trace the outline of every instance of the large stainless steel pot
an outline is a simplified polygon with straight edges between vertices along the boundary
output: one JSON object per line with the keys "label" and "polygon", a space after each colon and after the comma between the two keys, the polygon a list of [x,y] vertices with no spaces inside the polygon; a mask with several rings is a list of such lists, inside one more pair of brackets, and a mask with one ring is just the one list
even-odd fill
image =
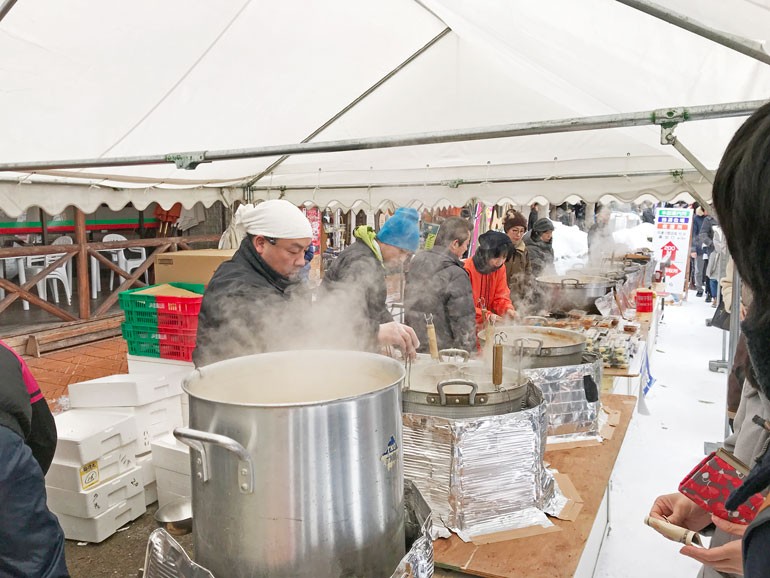
{"label": "large stainless steel pot", "polygon": [[411,370],[403,392],[403,412],[437,416],[454,419],[473,418],[511,413],[523,409],[529,380],[511,368],[503,368],[503,384],[497,385],[492,384],[492,368],[480,361],[467,361],[460,363],[433,362],[416,364]]}
{"label": "large stainless steel pot", "polygon": [[[501,325],[494,328],[494,335],[504,334],[504,339],[501,343],[503,347],[503,363],[509,367],[536,368],[575,365],[582,363],[583,354],[585,350],[587,338],[582,334],[574,331],[558,328],[526,326],[507,326]],[[479,338],[485,351],[486,356],[490,357],[489,347],[485,342],[485,337],[481,331]]]}
{"label": "large stainless steel pot", "polygon": [[183,384],[190,397],[190,428],[175,429],[176,437],[191,447],[194,547],[197,561],[218,576],[231,578],[272,577],[389,577],[405,552],[400,391],[404,373],[403,366],[393,359],[369,353],[328,351],[298,351],[254,355],[228,360],[197,369]]}
{"label": "large stainless steel pot", "polygon": [[581,309],[595,311],[595,303],[596,299],[603,296],[611,289],[615,282],[605,277],[586,275],[572,275],[566,276],[551,275],[538,277],[536,280],[545,297],[546,308],[552,311],[567,311],[573,309]]}

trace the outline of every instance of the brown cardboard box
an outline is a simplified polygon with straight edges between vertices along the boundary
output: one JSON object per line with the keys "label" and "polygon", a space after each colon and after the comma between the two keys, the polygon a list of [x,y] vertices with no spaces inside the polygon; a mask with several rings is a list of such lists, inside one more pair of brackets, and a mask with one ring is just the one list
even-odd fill
{"label": "brown cardboard box", "polygon": [[204,250],[194,250],[165,253],[157,257],[155,263],[155,282],[158,284],[162,283],[177,282],[208,284],[213,274],[220,264],[231,259],[236,249],[208,249]]}

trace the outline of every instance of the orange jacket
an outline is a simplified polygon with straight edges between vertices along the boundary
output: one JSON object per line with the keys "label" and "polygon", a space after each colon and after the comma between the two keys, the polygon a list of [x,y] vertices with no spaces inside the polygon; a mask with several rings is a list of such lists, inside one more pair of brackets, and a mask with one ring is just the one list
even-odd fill
{"label": "orange jacket", "polygon": [[505,267],[501,267],[492,273],[484,275],[478,272],[471,257],[464,261],[464,266],[470,277],[476,314],[476,323],[479,328],[483,325],[482,310],[480,306],[482,298],[488,312],[501,316],[514,308],[510,298],[510,290],[507,284]]}

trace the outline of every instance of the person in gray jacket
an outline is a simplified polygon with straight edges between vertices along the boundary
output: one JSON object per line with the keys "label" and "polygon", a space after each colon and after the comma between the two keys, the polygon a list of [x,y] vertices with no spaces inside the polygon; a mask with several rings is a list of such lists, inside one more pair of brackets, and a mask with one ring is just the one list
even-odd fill
{"label": "person in gray jacket", "polygon": [[547,218],[540,218],[534,225],[531,231],[526,234],[523,239],[526,246],[534,278],[548,273],[553,269],[554,257],[552,242],[554,227],[553,223]]}
{"label": "person in gray jacket", "polygon": [[427,352],[429,347],[426,328],[426,315],[432,315],[439,349],[456,348],[472,352],[476,344],[475,327],[475,312],[470,279],[460,259],[467,249],[470,238],[470,228],[467,221],[457,216],[446,220],[440,226],[433,248],[418,253],[411,262],[405,285],[405,322],[415,330],[421,344],[417,351]]}

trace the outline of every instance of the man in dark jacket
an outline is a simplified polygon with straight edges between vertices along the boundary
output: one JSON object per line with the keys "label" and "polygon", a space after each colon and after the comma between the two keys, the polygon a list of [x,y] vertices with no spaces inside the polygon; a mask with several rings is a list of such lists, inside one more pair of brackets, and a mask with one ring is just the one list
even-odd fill
{"label": "man in dark jacket", "polygon": [[[50,465],[49,455],[56,444],[56,428],[46,424],[39,411],[33,412],[31,401],[37,399],[36,403],[46,402],[38,392],[32,392],[24,377],[23,366],[18,357],[6,346],[0,346],[0,447],[0,548],[0,576],[17,577],[63,578],[69,576],[64,557],[64,536],[58,521],[47,507],[43,464]],[[40,447],[49,449],[39,454],[41,461],[37,459],[27,442],[34,438]]]}
{"label": "man in dark jacket", "polygon": [[503,226],[504,232],[511,240],[513,244],[513,249],[505,265],[507,282],[510,289],[511,300],[519,313],[526,311],[526,305],[531,303],[533,296],[533,290],[534,282],[531,263],[529,257],[527,247],[523,240],[526,230],[527,221],[521,213],[514,211],[511,216],[504,221]]}
{"label": "man in dark jacket", "polygon": [[527,248],[533,275],[535,277],[546,274],[553,269],[554,257],[552,242],[554,227],[553,223],[547,218],[541,218],[534,224],[533,229],[524,236],[523,240]]}
{"label": "man in dark jacket", "polygon": [[305,265],[305,253],[312,239],[312,230],[309,221],[297,207],[284,200],[270,200],[253,207],[249,205],[242,206],[236,215],[238,230],[246,235],[232,259],[222,264],[214,274],[205,292],[199,316],[196,348],[193,353],[193,361],[197,367],[225,359],[256,353],[292,349],[298,335],[303,335],[302,322],[308,316],[309,298],[301,289],[299,272]]}
{"label": "man in dark jacket", "polygon": [[429,347],[426,329],[426,315],[432,316],[439,349],[457,348],[470,352],[475,350],[476,343],[475,328],[475,311],[470,280],[460,258],[466,252],[470,238],[470,227],[465,219],[454,217],[445,220],[440,226],[433,248],[418,253],[411,262],[405,288],[405,323],[413,328],[421,344],[417,351],[427,352]]}
{"label": "man in dark jacket", "polygon": [[339,309],[345,317],[340,322],[349,333],[360,336],[359,342],[364,349],[376,350],[378,345],[391,345],[399,347],[407,356],[414,356],[419,340],[411,327],[395,322],[387,307],[386,269],[394,270],[399,267],[419,248],[418,212],[412,208],[399,208],[385,223],[378,234],[365,224],[354,231],[355,242],[344,250],[329,268],[323,279],[321,299],[324,309]]}

